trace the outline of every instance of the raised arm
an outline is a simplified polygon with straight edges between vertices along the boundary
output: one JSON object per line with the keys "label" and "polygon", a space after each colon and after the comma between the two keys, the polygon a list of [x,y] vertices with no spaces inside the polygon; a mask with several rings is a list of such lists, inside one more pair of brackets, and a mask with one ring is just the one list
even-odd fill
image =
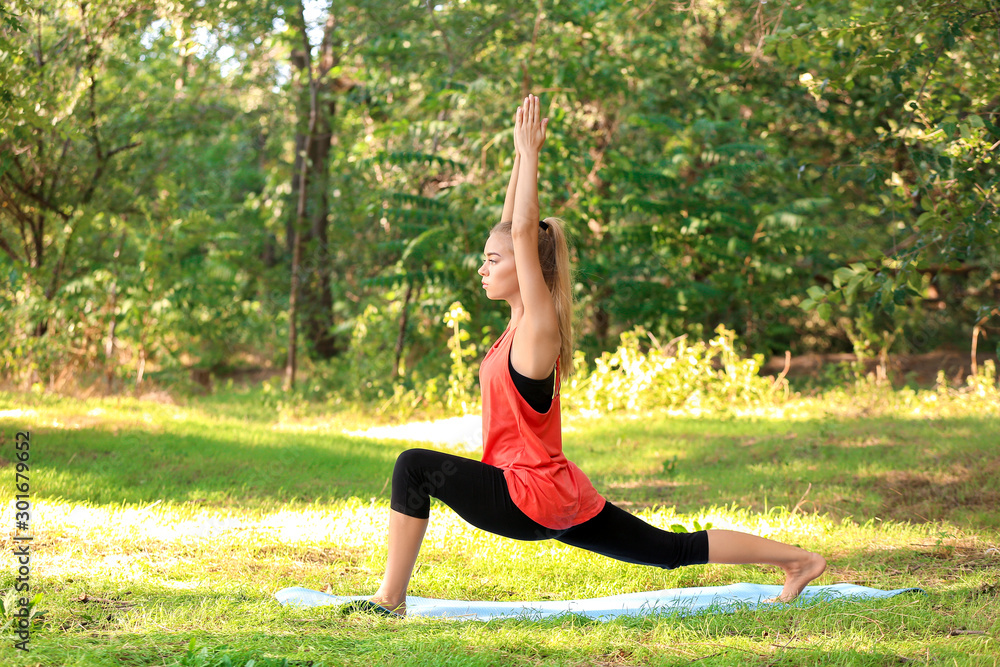
{"label": "raised arm", "polygon": [[[514,162],[510,178],[505,197],[503,210],[500,222],[508,222],[512,220],[515,198],[516,188],[518,179],[520,162],[520,151],[517,132],[514,133],[515,155]],[[514,119],[516,124],[517,114],[515,113]]]}
{"label": "raised arm", "polygon": [[537,177],[540,149],[544,142],[548,119],[541,118],[539,99],[530,94],[516,113],[515,140],[520,156],[512,220],[512,238],[516,268],[523,310],[512,344],[511,362],[518,372],[530,378],[541,379],[547,377],[554,367],[561,345],[558,319],[550,290],[545,283],[539,259],[538,249],[539,233],[549,233],[540,227]]}

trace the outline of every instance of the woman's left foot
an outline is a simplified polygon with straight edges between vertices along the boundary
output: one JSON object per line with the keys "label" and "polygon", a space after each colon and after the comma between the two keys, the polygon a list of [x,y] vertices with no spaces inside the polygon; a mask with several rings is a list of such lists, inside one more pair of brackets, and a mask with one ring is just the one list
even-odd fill
{"label": "woman's left foot", "polygon": [[364,613],[393,618],[401,618],[405,616],[405,603],[393,609],[388,608],[371,600],[357,600],[346,604],[340,608],[343,614],[356,613]]}

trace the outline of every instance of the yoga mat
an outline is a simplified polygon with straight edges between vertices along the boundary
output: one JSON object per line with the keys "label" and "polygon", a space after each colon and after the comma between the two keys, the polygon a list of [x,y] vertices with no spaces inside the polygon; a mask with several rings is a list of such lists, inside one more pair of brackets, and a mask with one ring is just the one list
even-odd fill
{"label": "yoga mat", "polygon": [[[727,586],[683,588],[625,594],[591,599],[556,601],[521,601],[511,602],[447,600],[407,596],[407,616],[483,621],[502,618],[520,618],[539,619],[566,614],[574,614],[597,620],[607,620],[622,616],[641,616],[653,614],[690,614],[706,611],[731,612],[741,608],[763,608],[782,605],[763,601],[780,594],[782,586],[738,583]],[[824,586],[807,586],[798,598],[808,603],[821,600],[886,598],[910,591],[923,592],[918,587],[886,591],[849,584],[836,584]],[[300,587],[290,587],[279,591],[274,595],[281,604],[303,607],[341,605],[354,600],[366,600],[370,596],[336,596]]]}

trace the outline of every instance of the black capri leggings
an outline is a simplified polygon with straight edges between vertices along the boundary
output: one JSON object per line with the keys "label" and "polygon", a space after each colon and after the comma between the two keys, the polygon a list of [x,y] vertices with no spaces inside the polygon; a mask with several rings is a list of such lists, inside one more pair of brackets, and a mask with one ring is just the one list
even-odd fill
{"label": "black capri leggings", "polygon": [[626,562],[669,569],[708,562],[708,537],[706,532],[674,533],[659,529],[608,502],[597,516],[583,523],[564,530],[550,529],[529,518],[513,503],[502,469],[475,460],[424,449],[409,449],[397,458],[392,478],[391,509],[409,516],[425,519],[429,517],[430,497],[437,498],[449,506],[467,522],[483,530],[514,539],[528,541],[552,539]]}

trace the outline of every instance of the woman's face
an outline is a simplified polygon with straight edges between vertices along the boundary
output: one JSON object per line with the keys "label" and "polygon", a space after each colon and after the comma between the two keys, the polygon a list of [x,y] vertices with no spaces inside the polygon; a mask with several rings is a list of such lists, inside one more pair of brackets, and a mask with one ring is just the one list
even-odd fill
{"label": "woman's face", "polygon": [[514,261],[513,248],[509,238],[491,234],[484,248],[484,261],[478,272],[482,279],[482,283],[488,297],[492,300],[509,300],[513,297],[519,297],[519,286]]}

